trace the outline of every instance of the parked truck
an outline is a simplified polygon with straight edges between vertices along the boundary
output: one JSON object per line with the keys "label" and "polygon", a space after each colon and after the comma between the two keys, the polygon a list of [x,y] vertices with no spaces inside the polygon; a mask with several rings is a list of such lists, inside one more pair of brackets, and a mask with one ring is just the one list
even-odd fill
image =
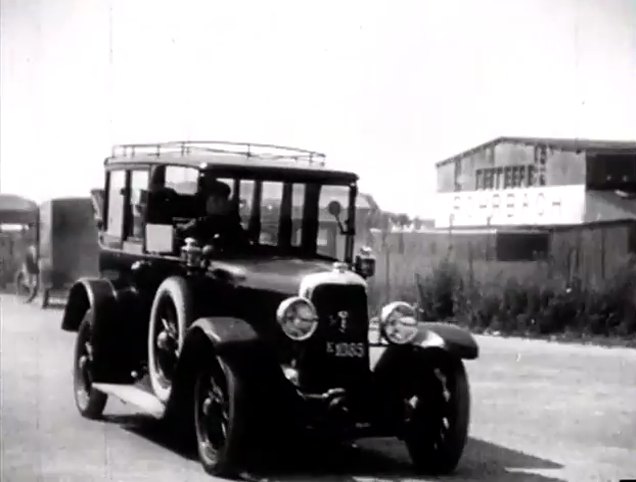
{"label": "parked truck", "polygon": [[37,289],[41,297],[41,306],[44,308],[48,306],[51,295],[65,297],[67,291],[78,278],[85,276],[90,276],[98,272],[98,247],[97,230],[92,199],[88,197],[76,197],[74,198],[57,198],[42,203],[39,208],[38,237],[38,260],[39,276]]}

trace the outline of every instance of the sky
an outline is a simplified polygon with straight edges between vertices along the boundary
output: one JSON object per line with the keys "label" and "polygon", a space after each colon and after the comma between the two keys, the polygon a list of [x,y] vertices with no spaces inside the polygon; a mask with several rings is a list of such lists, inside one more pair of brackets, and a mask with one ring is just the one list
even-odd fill
{"label": "sky", "polygon": [[185,139],[251,141],[295,146],[326,152],[329,166],[358,172],[361,190],[372,194],[382,209],[427,217],[434,217],[435,162],[501,135],[636,140],[636,0],[479,0],[306,1],[82,0],[0,0],[0,191],[22,195],[40,202],[58,196],[82,196],[103,182],[103,161],[114,143]]}

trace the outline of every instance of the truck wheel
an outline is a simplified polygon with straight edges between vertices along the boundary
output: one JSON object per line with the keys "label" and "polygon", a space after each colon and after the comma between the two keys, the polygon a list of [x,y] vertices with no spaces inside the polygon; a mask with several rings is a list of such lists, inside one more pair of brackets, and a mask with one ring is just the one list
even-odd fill
{"label": "truck wheel", "polygon": [[468,380],[461,360],[443,359],[430,370],[425,380],[419,386],[416,394],[407,402],[411,410],[406,424],[405,441],[412,460],[417,469],[426,473],[443,474],[452,472],[456,467],[462,454],[467,437],[469,424],[470,398]]}
{"label": "truck wheel", "polygon": [[227,477],[235,477],[241,473],[242,450],[247,444],[246,433],[246,423],[247,417],[243,385],[240,379],[235,376],[231,369],[224,368],[216,361],[200,369],[195,378],[194,395],[194,418],[197,448],[200,461],[204,469],[208,474]]}
{"label": "truck wheel", "polygon": [[183,344],[186,327],[192,319],[192,305],[189,287],[183,278],[173,277],[165,280],[158,289],[153,302],[151,310],[148,334],[148,369],[151,383],[154,393],[162,402],[167,403],[171,392],[173,374]]}
{"label": "truck wheel", "polygon": [[93,350],[91,338],[91,328],[90,319],[92,312],[89,308],[84,316],[79,328],[76,340],[74,359],[73,382],[75,403],[81,415],[90,419],[98,419],[102,414],[107,401],[107,395],[92,388],[93,376],[92,363],[93,365]]}

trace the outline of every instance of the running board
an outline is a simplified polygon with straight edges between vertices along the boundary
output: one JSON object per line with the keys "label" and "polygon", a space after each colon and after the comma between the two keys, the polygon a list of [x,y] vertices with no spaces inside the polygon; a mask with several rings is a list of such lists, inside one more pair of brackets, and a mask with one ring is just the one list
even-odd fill
{"label": "running board", "polygon": [[158,398],[144,390],[133,384],[119,384],[93,383],[92,387],[105,394],[114,396],[126,403],[136,406],[156,418],[162,418],[165,411],[165,406]]}

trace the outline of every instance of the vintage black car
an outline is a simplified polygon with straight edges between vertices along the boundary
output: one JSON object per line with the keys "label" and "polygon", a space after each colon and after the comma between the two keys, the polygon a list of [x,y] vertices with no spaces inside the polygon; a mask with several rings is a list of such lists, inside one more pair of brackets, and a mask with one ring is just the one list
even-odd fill
{"label": "vintage black car", "polygon": [[[315,435],[324,440],[347,440],[370,436],[397,437],[405,441],[415,466],[429,472],[452,472],[461,457],[469,425],[469,388],[462,360],[478,357],[478,347],[470,334],[451,324],[417,321],[414,306],[396,300],[383,308],[379,320],[381,338],[370,336],[366,279],[373,275],[375,264],[369,249],[353,255],[357,175],[327,168],[322,153],[267,145],[211,142],[178,142],[147,145],[117,146],[105,163],[105,187],[98,215],[99,277],[79,279],[72,287],[61,325],[64,330],[77,332],[74,360],[74,391],[76,404],[83,417],[101,417],[109,394],[134,404],[195,440],[202,466],[211,474],[234,476],[250,465],[261,447],[293,446],[302,437]],[[335,220],[344,241],[341,253],[324,252],[317,240],[320,223],[327,219]],[[212,213],[220,198],[226,203],[222,215]],[[332,200],[337,192],[345,195],[346,207]]]}

